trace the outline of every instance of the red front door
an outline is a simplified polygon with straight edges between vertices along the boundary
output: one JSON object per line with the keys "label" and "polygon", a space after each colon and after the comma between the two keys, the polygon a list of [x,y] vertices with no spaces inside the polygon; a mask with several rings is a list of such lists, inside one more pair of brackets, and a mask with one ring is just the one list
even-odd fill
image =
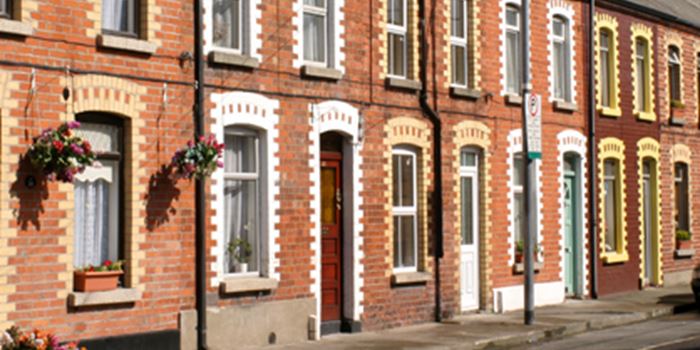
{"label": "red front door", "polygon": [[321,262],[322,266],[321,287],[322,321],[337,321],[341,319],[342,279],[342,251],[341,176],[341,160],[340,154],[323,152],[321,158],[321,231],[322,235],[321,244]]}

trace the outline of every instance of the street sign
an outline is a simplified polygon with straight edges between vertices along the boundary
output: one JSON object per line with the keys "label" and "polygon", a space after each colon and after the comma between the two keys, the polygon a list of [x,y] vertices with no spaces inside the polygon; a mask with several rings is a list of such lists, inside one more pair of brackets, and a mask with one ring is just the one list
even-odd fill
{"label": "street sign", "polygon": [[536,94],[528,94],[525,99],[526,105],[525,104],[527,119],[527,131],[528,157],[530,159],[541,159],[542,155],[542,143],[541,139],[542,131],[541,121],[542,117],[541,102],[541,96]]}

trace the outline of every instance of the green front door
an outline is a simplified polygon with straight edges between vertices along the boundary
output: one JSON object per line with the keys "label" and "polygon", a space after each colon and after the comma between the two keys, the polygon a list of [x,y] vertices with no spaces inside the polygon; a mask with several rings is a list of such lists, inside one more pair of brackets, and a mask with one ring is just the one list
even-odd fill
{"label": "green front door", "polygon": [[578,193],[576,185],[577,181],[575,161],[567,156],[564,180],[564,212],[565,216],[564,221],[564,275],[566,294],[570,296],[578,294],[578,248],[579,244],[578,239],[578,217],[577,213],[578,209]]}

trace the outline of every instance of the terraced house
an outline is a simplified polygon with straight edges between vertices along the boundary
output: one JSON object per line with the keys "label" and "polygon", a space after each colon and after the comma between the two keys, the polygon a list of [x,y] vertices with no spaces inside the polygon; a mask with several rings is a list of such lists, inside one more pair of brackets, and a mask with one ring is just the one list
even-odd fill
{"label": "terraced house", "polygon": [[[523,24],[521,0],[285,0],[276,2],[257,0],[91,0],[67,2],[44,0],[0,0],[0,118],[2,149],[0,183],[0,326],[41,327],[91,348],[195,349],[205,341],[211,349],[300,342],[339,332],[363,332],[450,319],[464,313],[499,313],[523,308],[524,166],[522,127]],[[535,305],[540,306],[633,290],[688,282],[691,269],[699,263],[693,247],[675,243],[700,225],[693,218],[700,205],[694,198],[700,81],[700,9],[689,1],[600,0],[592,18],[589,0],[531,0],[530,5],[530,73],[533,94],[541,95],[543,155],[536,163]],[[44,129],[79,120],[71,132],[89,141],[99,160],[71,178],[54,179],[37,167],[31,151]],[[219,167],[201,180],[181,179],[172,163],[195,134],[209,134],[222,147]],[[117,289],[82,291],[80,270],[107,261],[125,261]]]}

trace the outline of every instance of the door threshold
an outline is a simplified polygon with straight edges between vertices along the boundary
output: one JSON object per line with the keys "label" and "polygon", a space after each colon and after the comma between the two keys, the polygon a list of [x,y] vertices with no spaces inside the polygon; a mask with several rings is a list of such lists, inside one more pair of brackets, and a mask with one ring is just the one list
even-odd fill
{"label": "door threshold", "polygon": [[320,332],[322,337],[323,336],[338,333],[340,333],[341,329],[341,321],[339,320],[335,320],[331,321],[322,321],[321,323],[321,327]]}

